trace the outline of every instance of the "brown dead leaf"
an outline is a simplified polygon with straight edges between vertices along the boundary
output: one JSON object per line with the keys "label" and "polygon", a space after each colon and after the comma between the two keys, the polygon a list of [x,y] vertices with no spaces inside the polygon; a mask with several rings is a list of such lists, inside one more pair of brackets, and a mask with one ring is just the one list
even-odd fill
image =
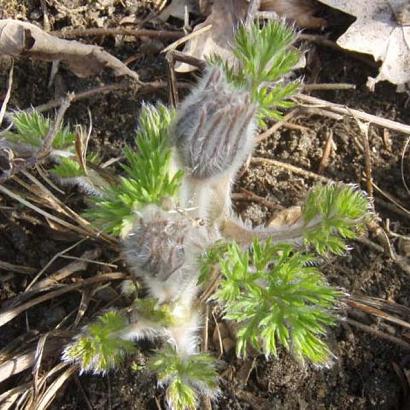
{"label": "brown dead leaf", "polygon": [[55,37],[45,32],[33,24],[21,21],[9,19],[0,20],[0,55],[6,55],[14,57],[25,56],[46,61],[62,61],[67,64],[71,71],[79,77],[85,77],[97,74],[105,68],[112,69],[117,76],[128,76],[139,81],[138,74],[130,69],[123,63],[100,47],[93,45],[84,44],[74,40],[66,40]]}
{"label": "brown dead leaf", "polygon": [[260,12],[261,11],[275,12],[277,15],[293,22],[300,28],[319,29],[327,26],[327,22],[325,19],[314,16],[317,11],[317,4],[310,0],[261,0]]}
{"label": "brown dead leaf", "polygon": [[370,1],[346,0],[319,0],[320,2],[356,17],[355,21],[337,41],[338,45],[346,49],[372,55],[376,61],[382,61],[378,76],[374,78],[369,77],[367,85],[372,91],[378,81],[387,80],[398,86],[398,91],[404,91],[406,83],[410,83],[410,23],[410,7],[409,0],[374,0]]}
{"label": "brown dead leaf", "polygon": [[[220,56],[227,61],[232,61],[234,58],[229,46],[232,42],[234,37],[234,29],[239,22],[245,18],[249,4],[244,0],[215,0],[211,10],[211,13],[203,23],[199,24],[194,28],[194,32],[211,24],[211,29],[189,40],[186,44],[183,52],[191,56],[201,59],[216,54]],[[175,65],[175,71],[180,72],[191,72],[197,68],[185,63]]]}

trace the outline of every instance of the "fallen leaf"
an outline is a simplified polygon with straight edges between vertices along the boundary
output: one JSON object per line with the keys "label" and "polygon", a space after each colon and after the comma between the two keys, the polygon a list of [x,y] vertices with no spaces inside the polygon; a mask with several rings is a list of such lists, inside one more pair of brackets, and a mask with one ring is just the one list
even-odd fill
{"label": "fallen leaf", "polygon": [[173,0],[158,16],[161,20],[166,21],[171,16],[179,19],[184,21],[185,13],[185,5],[188,9],[188,13],[196,11],[196,5],[194,0]]}
{"label": "fallen leaf", "polygon": [[45,32],[35,25],[21,21],[9,19],[0,20],[0,55],[6,55],[14,57],[24,56],[47,61],[53,61],[60,60],[67,64],[71,71],[79,77],[85,77],[97,74],[105,68],[112,69],[116,75],[121,76],[125,75],[139,81],[138,74],[130,69],[123,63],[100,47],[93,45],[84,44],[74,40],[66,40],[55,37]]}
{"label": "fallen leaf", "polygon": [[[229,62],[233,61],[234,57],[229,46],[232,42],[234,38],[234,30],[238,23],[245,18],[249,4],[244,0],[215,0],[210,14],[203,23],[198,24],[193,31],[194,32],[211,24],[211,29],[199,35],[194,37],[186,43],[183,52],[191,56],[201,59],[216,54],[220,56],[225,60]],[[175,65],[175,71],[180,72],[191,72],[197,68],[187,64],[183,63]]]}
{"label": "fallen leaf", "polygon": [[408,0],[374,0],[370,1],[346,0],[318,0],[322,3],[356,17],[356,20],[337,41],[338,45],[346,49],[372,55],[376,61],[383,61],[376,78],[369,77],[367,84],[370,89],[374,90],[375,84],[380,81],[387,80],[398,86],[398,91],[404,90],[406,83],[410,83],[410,4]]}
{"label": "fallen leaf", "polygon": [[[234,63],[235,59],[230,46],[233,42],[235,29],[239,23],[245,19],[249,6],[249,2],[245,0],[216,0],[213,4],[209,15],[204,22],[199,24],[194,28],[193,33],[210,25],[210,29],[190,39],[186,44],[183,51],[186,54],[201,59],[214,55],[218,55],[230,63]],[[279,8],[274,12],[279,16],[283,16],[285,11],[289,13],[289,19],[296,21],[296,14],[300,14],[305,13],[305,24],[311,17],[313,9],[308,7],[310,0],[303,6],[304,0],[266,0],[261,3],[266,5],[264,11],[274,11],[271,9],[267,10],[274,5]],[[197,67],[184,63],[177,63],[174,71],[182,73],[194,71]],[[306,61],[303,54],[300,60],[294,68],[300,68],[305,67]],[[324,20],[320,19],[320,27],[322,27]],[[298,16],[298,21],[302,22],[302,17]],[[310,28],[314,22],[310,19]],[[207,5],[204,3],[203,8]]]}
{"label": "fallen leaf", "polygon": [[260,12],[261,11],[275,12],[277,15],[295,23],[299,28],[319,29],[327,26],[327,21],[322,18],[314,16],[317,11],[317,3],[315,3],[311,0],[261,0]]}

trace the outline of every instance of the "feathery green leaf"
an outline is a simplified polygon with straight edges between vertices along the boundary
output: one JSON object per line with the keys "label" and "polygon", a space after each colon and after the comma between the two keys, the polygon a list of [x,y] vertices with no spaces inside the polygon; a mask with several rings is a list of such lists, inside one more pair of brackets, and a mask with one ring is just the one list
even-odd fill
{"label": "feathery green leaf", "polygon": [[231,244],[224,260],[220,264],[223,279],[216,293],[216,299],[223,304],[226,318],[238,322],[240,326],[237,336],[237,354],[245,356],[249,345],[261,350],[267,355],[276,355],[278,342],[302,361],[305,357],[316,364],[326,363],[331,355],[327,346],[321,339],[326,326],[333,325],[336,319],[332,311],[341,293],[328,285],[319,271],[310,265],[315,260],[309,255],[294,251],[290,245],[273,245],[269,240],[263,243],[255,241],[251,249],[244,251],[236,244]]}
{"label": "feathery green leaf", "polygon": [[200,353],[189,355],[180,354],[173,348],[168,346],[154,355],[148,363],[148,368],[157,374],[160,385],[168,385],[166,394],[169,405],[175,410],[195,409],[197,404],[199,394],[205,394],[209,397],[214,396],[217,392],[218,388],[217,375],[215,367],[215,359],[209,355],[204,353]]}
{"label": "feathery green leaf", "polygon": [[126,146],[124,153],[126,158],[126,164],[122,165],[125,174],[118,186],[112,186],[104,190],[104,195],[100,198],[95,198],[93,207],[86,211],[86,216],[95,224],[106,232],[118,235],[130,226],[134,218],[134,213],[140,206],[152,203],[160,203],[162,199],[174,196],[178,189],[182,175],[181,170],[173,174],[170,169],[171,157],[171,150],[169,146],[168,129],[174,113],[162,105],[156,107],[144,105],[141,111],[139,125],[135,138],[136,150]]}
{"label": "feathery green leaf", "polygon": [[78,336],[71,344],[67,346],[63,354],[63,360],[71,362],[75,362],[79,364],[82,372],[92,372],[96,374],[104,373],[118,366],[125,354],[129,353],[135,350],[134,344],[130,341],[121,339],[119,334],[128,324],[127,319],[119,313],[115,311],[110,311],[99,317],[93,324],[87,326],[84,334]]}

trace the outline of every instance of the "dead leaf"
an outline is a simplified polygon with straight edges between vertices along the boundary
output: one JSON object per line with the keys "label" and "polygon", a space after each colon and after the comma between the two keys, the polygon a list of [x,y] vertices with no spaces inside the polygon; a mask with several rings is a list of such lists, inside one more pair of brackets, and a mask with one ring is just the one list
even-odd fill
{"label": "dead leaf", "polygon": [[24,56],[47,61],[56,61],[60,60],[67,64],[71,71],[79,77],[85,77],[97,74],[105,68],[109,68],[113,70],[116,75],[121,76],[125,75],[139,81],[138,74],[130,69],[123,63],[100,47],[93,45],[84,44],[74,40],[66,40],[55,37],[45,32],[33,24],[21,21],[9,19],[0,20],[0,55],[4,54],[14,57]]}
{"label": "dead leaf", "polygon": [[[211,24],[211,29],[189,40],[186,44],[183,52],[191,56],[201,59],[216,54],[220,56],[227,61],[232,62],[234,57],[229,47],[233,40],[234,36],[234,30],[238,23],[245,18],[249,4],[244,0],[215,0],[211,10],[211,13],[203,23],[199,24],[194,28],[194,32]],[[197,68],[186,63],[176,64],[175,71],[180,72],[191,72]]]}
{"label": "dead leaf", "polygon": [[260,11],[275,12],[279,17],[283,17],[295,23],[299,28],[319,29],[327,26],[327,22],[325,19],[314,16],[317,11],[317,4],[310,0],[262,0],[261,2]]}
{"label": "dead leaf", "polygon": [[187,7],[189,14],[196,11],[196,0],[173,0],[158,16],[161,20],[166,21],[171,16],[179,19],[184,21],[185,13],[185,7]]}
{"label": "dead leaf", "polygon": [[356,17],[356,20],[338,40],[337,44],[346,49],[372,55],[376,61],[382,61],[378,76],[374,78],[369,77],[367,85],[372,91],[377,82],[386,80],[398,86],[398,91],[404,90],[405,84],[410,82],[410,25],[405,22],[409,20],[410,10],[409,0],[375,0],[369,1],[347,0],[319,0],[320,2]]}

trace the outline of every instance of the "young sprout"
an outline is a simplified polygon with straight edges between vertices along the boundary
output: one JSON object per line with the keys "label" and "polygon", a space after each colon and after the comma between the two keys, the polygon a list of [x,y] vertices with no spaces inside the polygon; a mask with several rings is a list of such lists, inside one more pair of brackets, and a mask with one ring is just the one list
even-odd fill
{"label": "young sprout", "polygon": [[[238,323],[237,354],[245,357],[250,346],[268,355],[276,355],[278,345],[282,345],[300,361],[307,359],[318,366],[328,363],[333,355],[324,340],[327,327],[335,324],[337,301],[342,293],[328,285],[322,274],[313,265],[314,257],[305,252],[307,248],[319,254],[332,253],[341,254],[346,251],[345,241],[358,235],[368,216],[368,199],[364,193],[350,185],[336,184],[315,187],[308,195],[299,220],[290,225],[255,228],[241,221],[232,211],[230,195],[232,182],[238,170],[252,151],[257,122],[261,123],[268,117],[279,118],[278,108],[289,107],[288,97],[296,91],[299,83],[284,81],[283,77],[297,62],[300,54],[289,48],[295,37],[293,30],[277,22],[261,27],[255,23],[248,29],[242,27],[238,30],[233,47],[238,64],[230,66],[215,57],[202,79],[175,113],[162,106],[143,106],[136,138],[136,150],[126,147],[125,152],[126,162],[120,182],[102,190],[102,196],[94,199],[94,206],[86,212],[91,221],[104,230],[121,236],[125,259],[130,270],[147,290],[148,297],[138,299],[136,290],[127,294],[136,298],[125,312],[108,312],[91,324],[65,349],[63,358],[78,364],[82,370],[103,373],[114,367],[125,353],[132,351],[132,342],[145,338],[161,341],[162,346],[147,366],[158,375],[159,384],[165,386],[168,405],[175,410],[195,409],[201,394],[215,399],[218,391],[216,363],[210,356],[199,353],[198,331],[202,324],[196,296],[214,268],[219,267],[220,280],[213,298],[222,306],[225,318]],[[80,172],[75,164],[65,161],[60,164],[59,172]]]}

